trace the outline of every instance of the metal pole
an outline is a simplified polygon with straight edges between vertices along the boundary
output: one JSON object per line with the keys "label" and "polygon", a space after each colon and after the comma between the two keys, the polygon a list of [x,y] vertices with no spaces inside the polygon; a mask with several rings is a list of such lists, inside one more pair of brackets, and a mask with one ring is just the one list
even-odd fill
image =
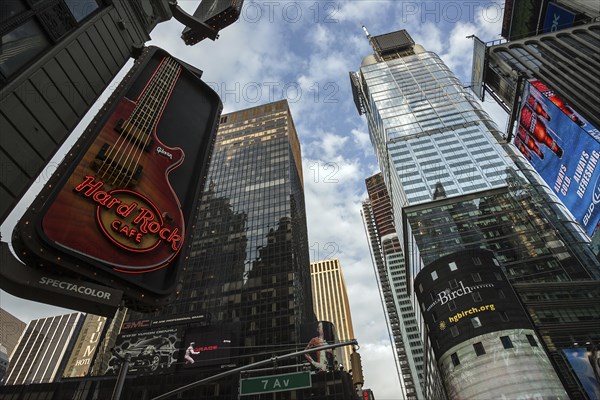
{"label": "metal pole", "polygon": [[250,369],[271,363],[274,363],[278,361],[313,352],[317,350],[323,350],[352,345],[358,345],[357,339],[353,339],[346,342],[337,343],[323,346],[316,347],[309,349],[291,353],[280,356],[273,356],[272,358],[260,361],[244,366],[239,367],[189,384],[182,387],[158,396],[150,400],[160,400],[168,398],[176,394],[212,381]]}
{"label": "metal pole", "polygon": [[126,353],[124,357],[121,357],[122,363],[114,390],[112,395],[111,400],[120,400],[121,393],[124,385],[125,380],[128,370],[130,359],[130,354]]}

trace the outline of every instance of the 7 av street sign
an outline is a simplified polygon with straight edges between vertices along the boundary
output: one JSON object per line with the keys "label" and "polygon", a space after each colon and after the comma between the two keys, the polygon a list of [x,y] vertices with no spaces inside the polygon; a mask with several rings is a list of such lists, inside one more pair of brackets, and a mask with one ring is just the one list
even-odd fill
{"label": "7 av street sign", "polygon": [[240,395],[242,396],[247,395],[295,390],[297,389],[310,388],[312,384],[310,371],[303,371],[305,372],[300,372],[285,374],[240,379]]}

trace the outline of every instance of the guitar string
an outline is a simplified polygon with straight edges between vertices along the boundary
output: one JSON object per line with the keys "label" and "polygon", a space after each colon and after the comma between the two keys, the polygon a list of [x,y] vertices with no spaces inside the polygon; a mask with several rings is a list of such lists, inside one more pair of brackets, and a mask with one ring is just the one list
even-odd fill
{"label": "guitar string", "polygon": [[[152,108],[152,103],[157,97],[157,92],[160,93],[160,82],[164,79],[164,75],[168,74],[167,56],[162,61],[148,88],[144,91],[143,100],[138,101],[136,116],[128,119],[131,123],[130,132],[132,137],[125,141],[126,146],[124,150],[119,149],[120,155],[116,163],[118,170],[114,175],[113,186],[120,180],[123,173],[127,176],[127,171],[125,163],[133,151],[134,152],[139,144],[138,138],[146,134],[147,125],[151,123],[152,113],[147,110],[146,107]],[[134,171],[130,171],[128,175],[133,176]],[[144,148],[137,150],[143,152]],[[127,154],[124,161],[125,154]]]}
{"label": "guitar string", "polygon": [[[140,97],[130,117],[125,120],[122,126],[122,130],[116,142],[112,145],[99,169],[99,175],[103,178],[105,178],[108,172],[108,180],[114,175],[116,175],[116,171],[113,170],[114,166],[118,161],[116,155],[122,152],[123,145],[127,143],[127,131],[135,129],[135,123],[140,119],[141,109],[146,103],[151,95],[151,91],[155,86],[155,79],[160,77],[164,72],[163,64],[167,57],[165,57],[161,62],[151,81]],[[108,164],[106,162],[110,160]]]}
{"label": "guitar string", "polygon": [[[113,182],[113,184],[122,179],[121,184],[126,187],[135,173],[135,169],[131,169],[131,160],[135,159],[135,153],[139,152],[140,156],[144,151],[147,141],[142,145],[144,135],[148,139],[151,135],[150,129],[153,123],[156,105],[159,103],[162,92],[161,84],[168,78],[169,71],[168,59],[165,57],[158,73],[153,80],[151,86],[147,91],[149,92],[148,97],[140,106],[138,113],[141,117],[131,118],[133,137],[129,139],[125,151],[122,152],[119,160],[120,170]],[[125,160],[122,159],[126,153]],[[124,177],[120,176],[125,172]]]}
{"label": "guitar string", "polygon": [[[164,90],[160,93],[161,99],[153,113],[151,122],[149,128],[150,130],[148,135],[146,136],[145,141],[141,147],[142,149],[146,147],[152,138],[154,132],[153,132],[163,111],[166,106],[167,102],[173,88],[177,81],[181,68],[176,60],[172,58],[169,58],[169,66],[170,70],[168,79],[164,82],[165,84]],[[139,164],[140,164],[142,152],[139,152],[132,170],[136,170]],[[130,176],[127,182],[128,185],[132,177]]]}
{"label": "guitar string", "polygon": [[[115,161],[114,153],[118,153],[126,141],[126,131],[131,128],[132,123],[131,121],[137,118],[137,114],[139,114],[139,108],[143,103],[148,94],[148,90],[144,90],[132,112],[131,116],[124,121],[121,127],[121,133],[118,137],[116,142],[112,145],[107,153],[103,162],[99,168],[99,175],[104,179],[107,173],[111,172],[108,178],[111,177],[113,165]],[[153,77],[157,74],[159,69],[162,64],[162,60]],[[111,161],[107,164],[106,165],[107,160]],[[147,86],[151,86],[150,82]],[[102,171],[103,167],[105,171]]]}

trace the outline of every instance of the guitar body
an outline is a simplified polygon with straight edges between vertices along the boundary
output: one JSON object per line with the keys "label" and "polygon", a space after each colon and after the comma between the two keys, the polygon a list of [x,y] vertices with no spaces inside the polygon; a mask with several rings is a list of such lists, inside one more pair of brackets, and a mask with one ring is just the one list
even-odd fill
{"label": "guitar body", "polygon": [[180,203],[169,182],[169,172],[183,162],[184,154],[181,149],[168,147],[159,140],[154,127],[149,127],[149,132],[142,132],[138,127],[144,122],[140,116],[137,123],[129,122],[136,106],[135,102],[125,98],[118,103],[117,107],[83,156],[42,217],[42,232],[48,241],[65,251],[85,256],[124,272],[136,273],[147,272],[164,266],[178,254],[183,242],[185,225]]}
{"label": "guitar body", "polygon": [[[21,218],[14,230],[12,242],[15,253],[25,264],[41,273],[39,284],[63,285],[58,276],[84,283],[71,290],[83,290],[79,294],[89,299],[90,304],[96,304],[94,294],[85,292],[85,283],[89,282],[120,290],[127,307],[145,312],[156,310],[169,302],[182,285],[182,273],[192,248],[190,236],[198,216],[198,203],[204,186],[222,104],[217,94],[200,79],[201,71],[172,57],[162,49],[150,47],[144,49],[134,65],[103,107],[57,167],[56,171]],[[55,277],[49,280],[45,273]]]}

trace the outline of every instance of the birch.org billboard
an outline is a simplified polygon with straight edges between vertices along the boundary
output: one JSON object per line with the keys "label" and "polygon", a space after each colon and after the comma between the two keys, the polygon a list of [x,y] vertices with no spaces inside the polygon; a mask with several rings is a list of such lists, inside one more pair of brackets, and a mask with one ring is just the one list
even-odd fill
{"label": "birch.org billboard", "polygon": [[600,132],[566,103],[541,81],[530,80],[525,86],[520,106],[520,116],[514,143],[582,226],[590,237],[597,229],[600,219],[600,168],[598,164],[600,156]]}

